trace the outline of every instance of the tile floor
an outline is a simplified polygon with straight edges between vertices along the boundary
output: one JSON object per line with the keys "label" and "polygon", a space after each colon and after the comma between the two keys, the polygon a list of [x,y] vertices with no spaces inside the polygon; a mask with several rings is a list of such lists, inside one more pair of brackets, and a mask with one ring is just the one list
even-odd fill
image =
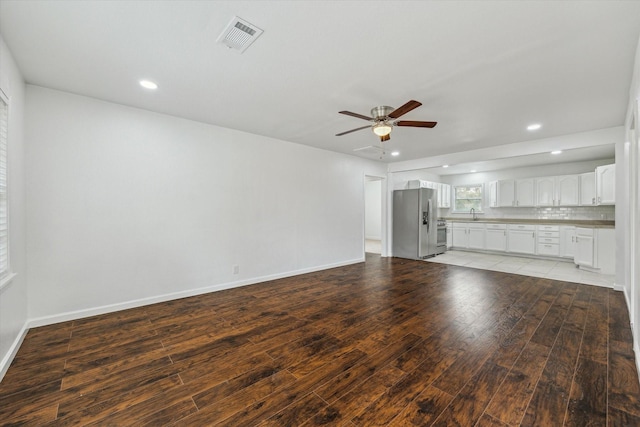
{"label": "tile floor", "polygon": [[381,241],[379,240],[367,239],[365,241],[365,252],[370,253],[381,254]]}
{"label": "tile floor", "polygon": [[425,261],[457,265],[474,268],[498,271],[579,283],[609,287],[613,287],[615,280],[615,276],[591,272],[580,269],[572,262],[520,257],[453,250],[448,251]]}

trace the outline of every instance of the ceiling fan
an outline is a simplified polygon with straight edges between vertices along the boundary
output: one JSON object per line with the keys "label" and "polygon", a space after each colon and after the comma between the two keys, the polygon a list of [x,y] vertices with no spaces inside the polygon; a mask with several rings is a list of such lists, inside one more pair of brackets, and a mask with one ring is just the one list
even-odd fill
{"label": "ceiling fan", "polygon": [[369,128],[379,137],[381,142],[390,140],[390,134],[393,126],[419,127],[432,128],[436,126],[437,122],[419,121],[395,120],[403,115],[422,105],[419,101],[411,100],[395,110],[388,106],[382,106],[374,107],[371,111],[371,117],[348,111],[340,111],[340,113],[372,122],[374,124],[356,128],[351,130],[336,134],[336,136],[340,136],[364,129]]}

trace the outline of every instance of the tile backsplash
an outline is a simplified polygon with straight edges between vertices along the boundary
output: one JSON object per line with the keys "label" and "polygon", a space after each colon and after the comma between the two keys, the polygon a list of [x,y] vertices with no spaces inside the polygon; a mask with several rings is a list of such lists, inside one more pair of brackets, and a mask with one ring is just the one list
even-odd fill
{"label": "tile backsplash", "polygon": [[[576,207],[533,207],[529,208],[519,207],[485,208],[484,212],[477,215],[480,218],[489,219],[498,218],[521,219],[527,219],[582,220],[606,220],[611,221],[615,220],[615,206],[578,206]],[[462,219],[472,215],[465,213],[453,213],[448,209],[439,209],[440,216],[451,216]]]}

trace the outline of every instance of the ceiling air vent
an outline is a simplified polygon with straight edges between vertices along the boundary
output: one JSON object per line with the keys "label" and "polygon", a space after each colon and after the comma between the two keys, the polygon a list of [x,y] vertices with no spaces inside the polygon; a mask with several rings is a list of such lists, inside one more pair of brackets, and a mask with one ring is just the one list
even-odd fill
{"label": "ceiling air vent", "polygon": [[248,22],[236,16],[231,21],[219,37],[218,37],[217,42],[225,44],[228,48],[237,50],[241,53],[245,51],[263,32],[263,30]]}
{"label": "ceiling air vent", "polygon": [[355,152],[359,154],[361,154],[373,156],[380,156],[384,154],[384,150],[380,147],[374,146],[368,146],[360,148],[359,148],[352,150]]}

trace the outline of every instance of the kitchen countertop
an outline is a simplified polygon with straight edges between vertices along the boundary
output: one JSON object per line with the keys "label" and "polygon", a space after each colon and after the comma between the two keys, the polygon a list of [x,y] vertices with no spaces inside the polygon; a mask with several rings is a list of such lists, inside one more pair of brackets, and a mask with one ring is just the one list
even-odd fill
{"label": "kitchen countertop", "polygon": [[568,220],[546,219],[521,219],[499,218],[479,218],[475,221],[468,217],[444,217],[447,222],[484,223],[517,224],[550,225],[565,225],[598,228],[615,228],[615,221],[607,220]]}

